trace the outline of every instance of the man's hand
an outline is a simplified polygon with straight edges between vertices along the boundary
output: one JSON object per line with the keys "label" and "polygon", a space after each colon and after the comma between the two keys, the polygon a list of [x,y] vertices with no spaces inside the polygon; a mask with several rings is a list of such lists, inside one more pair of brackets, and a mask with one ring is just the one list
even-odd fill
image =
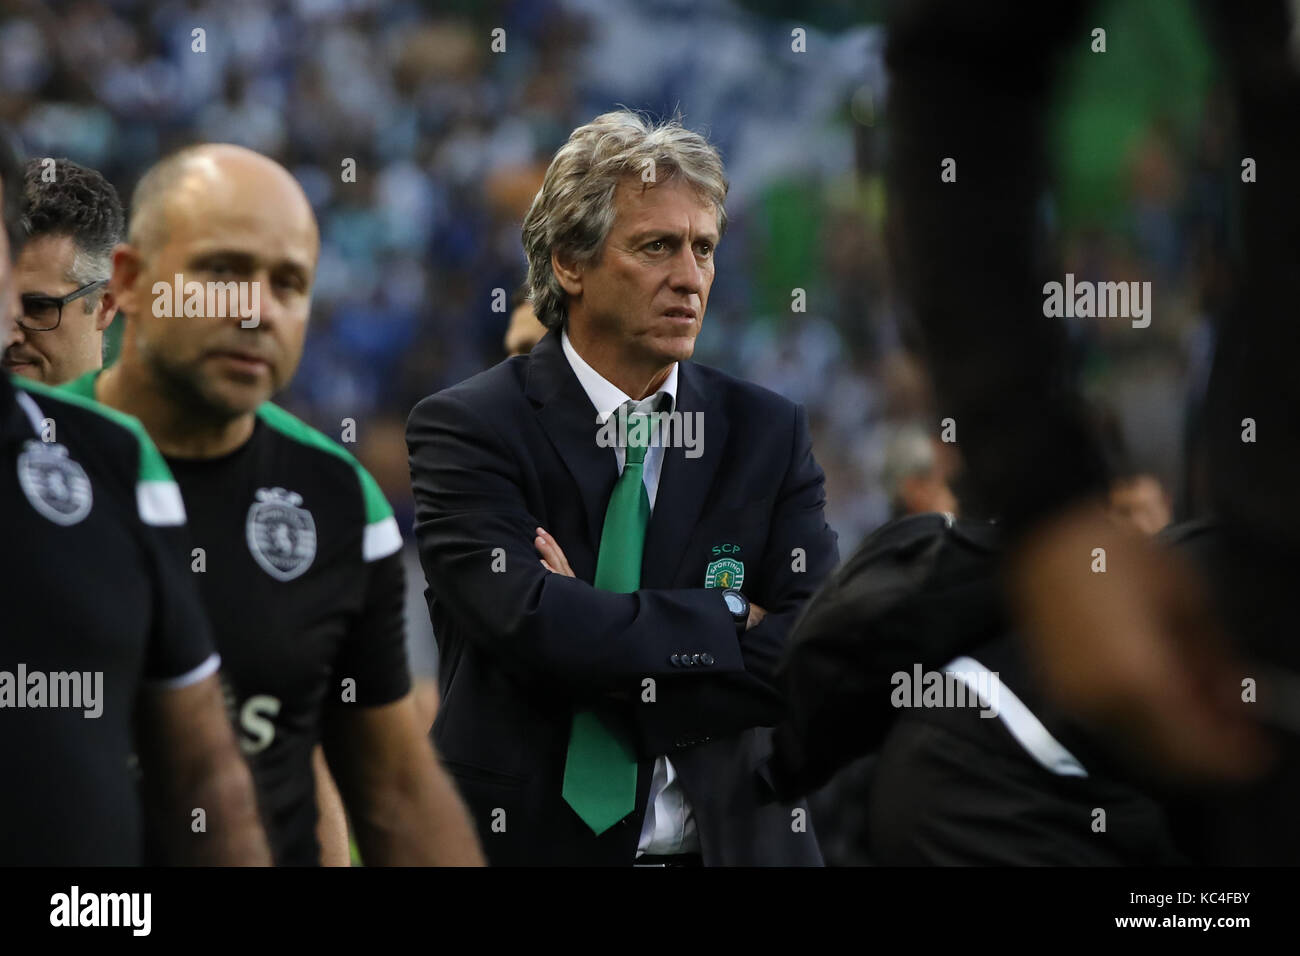
{"label": "man's hand", "polygon": [[544,528],[538,527],[536,530],[537,536],[534,541],[534,545],[541,557],[541,564],[549,571],[571,577],[576,577],[557,541]]}
{"label": "man's hand", "polygon": [[[1113,523],[1098,506],[1078,508],[1031,533],[1009,560],[1011,598],[1032,656],[1041,667],[1050,694],[1068,711],[1109,731],[1114,739],[1132,743],[1167,770],[1200,776],[1239,778],[1258,771],[1266,754],[1263,742],[1246,715],[1240,698],[1241,668],[1234,665],[1203,596],[1206,587],[1176,553],[1159,551],[1153,543]],[[1094,549],[1104,549],[1105,571],[1100,571],[1102,556]]]}
{"label": "man's hand", "polygon": [[[538,527],[536,531],[537,535],[534,541],[535,547],[541,557],[540,563],[549,571],[571,577],[575,575],[557,541],[544,528]],[[746,627],[747,631],[758,625],[766,615],[766,610],[751,601]]]}

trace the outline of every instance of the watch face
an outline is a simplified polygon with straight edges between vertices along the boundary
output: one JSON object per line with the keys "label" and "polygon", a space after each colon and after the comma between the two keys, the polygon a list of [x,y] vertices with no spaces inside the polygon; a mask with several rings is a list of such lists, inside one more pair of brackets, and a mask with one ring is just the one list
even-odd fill
{"label": "watch face", "polygon": [[730,612],[735,616],[745,611],[745,604],[744,600],[740,595],[733,592],[728,592],[724,594],[724,599]]}

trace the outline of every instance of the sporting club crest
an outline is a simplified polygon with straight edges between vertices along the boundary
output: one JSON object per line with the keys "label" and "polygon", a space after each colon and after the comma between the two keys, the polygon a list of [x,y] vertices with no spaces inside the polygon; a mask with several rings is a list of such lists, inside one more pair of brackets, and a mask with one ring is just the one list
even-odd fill
{"label": "sporting club crest", "polygon": [[69,457],[67,448],[57,443],[28,440],[17,460],[17,472],[20,485],[32,506],[44,517],[60,526],[71,526],[81,521],[90,513],[93,502],[91,484],[83,468]]}
{"label": "sporting club crest", "polygon": [[741,587],[744,580],[744,566],[742,562],[731,558],[722,558],[711,562],[707,565],[704,586],[706,588],[719,588],[728,589]]}
{"label": "sporting club crest", "polygon": [[303,499],[299,494],[278,488],[256,490],[256,502],[249,509],[246,525],[246,537],[251,554],[259,565],[271,576],[282,581],[289,581],[303,574],[310,566],[315,557],[317,536],[313,517],[310,512],[300,506]]}

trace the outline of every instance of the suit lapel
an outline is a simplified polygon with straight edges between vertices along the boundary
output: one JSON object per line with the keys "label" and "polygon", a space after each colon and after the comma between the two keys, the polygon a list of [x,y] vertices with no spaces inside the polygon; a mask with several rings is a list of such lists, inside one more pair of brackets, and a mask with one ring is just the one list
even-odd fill
{"label": "suit lapel", "polygon": [[618,476],[616,459],[612,449],[600,447],[596,442],[597,428],[596,411],[562,352],[558,333],[547,333],[530,354],[525,393],[536,406],[539,422],[564,463],[579,491],[587,521],[587,539],[593,556],[598,552],[600,531],[608,501]]}
{"label": "suit lapel", "polygon": [[[703,429],[696,434],[701,455],[688,459],[682,446],[666,448],[654,509],[649,523],[643,557],[642,586],[658,588],[671,587],[692,533],[697,524],[720,463],[729,425],[713,398],[702,389],[697,369],[688,362],[680,363],[676,410],[685,415],[703,412]],[[615,453],[596,444],[596,411],[562,352],[559,334],[549,332],[530,353],[525,392],[537,408],[538,420],[565,465],[579,491],[587,521],[587,538],[593,557],[598,551],[605,510],[618,476]]]}
{"label": "suit lapel", "polygon": [[702,454],[696,458],[686,458],[684,447],[667,447],[643,554],[642,586],[652,588],[670,588],[685,555],[685,549],[702,513],[706,498],[720,464],[728,430],[728,423],[711,395],[706,394],[701,386],[697,369],[687,361],[679,364],[679,377],[676,410],[684,414],[703,413],[703,427],[696,436]]}

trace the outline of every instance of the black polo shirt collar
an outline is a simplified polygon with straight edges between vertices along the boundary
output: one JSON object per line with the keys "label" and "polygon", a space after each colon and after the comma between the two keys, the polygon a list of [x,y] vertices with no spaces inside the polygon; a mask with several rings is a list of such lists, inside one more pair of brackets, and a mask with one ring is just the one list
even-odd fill
{"label": "black polo shirt collar", "polygon": [[33,427],[26,412],[17,400],[17,389],[10,380],[10,373],[0,370],[0,442],[7,444],[13,441],[27,440],[33,437]]}

